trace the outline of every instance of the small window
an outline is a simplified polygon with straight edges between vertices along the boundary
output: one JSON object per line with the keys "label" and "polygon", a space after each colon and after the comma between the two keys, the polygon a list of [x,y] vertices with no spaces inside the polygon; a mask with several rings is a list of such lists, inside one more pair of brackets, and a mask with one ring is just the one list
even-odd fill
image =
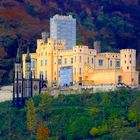
{"label": "small window", "polygon": [[98,62],[99,66],[103,66],[103,60],[100,59]]}
{"label": "small window", "polygon": [[58,59],[58,64],[61,65],[61,59]]}
{"label": "small window", "polygon": [[64,64],[67,64],[67,59],[65,57],[64,62]]}
{"label": "small window", "polygon": [[45,66],[47,66],[47,60],[45,60]]}
{"label": "small window", "polygon": [[130,63],[131,65],[131,61],[130,59]]}
{"label": "small window", "polygon": [[131,55],[130,53],[130,57],[131,59]]}
{"label": "small window", "polygon": [[129,66],[127,66],[127,70],[129,70]]}
{"label": "small window", "polygon": [[71,58],[71,64],[73,64],[73,58]]}
{"label": "small window", "polygon": [[94,58],[91,59],[93,65],[94,62]]}
{"label": "small window", "polygon": [[80,76],[82,73],[82,69],[80,67],[79,72]]}
{"label": "small window", "polygon": [[75,57],[75,64],[76,62],[76,55]]}
{"label": "small window", "polygon": [[116,68],[120,68],[120,60],[116,60]]}
{"label": "small window", "polygon": [[89,64],[89,56],[87,61],[88,61]]}
{"label": "small window", "polygon": [[126,65],[126,61],[125,59],[125,63]]}
{"label": "small window", "polygon": [[41,66],[43,66],[43,60],[41,60]]}
{"label": "small window", "polygon": [[112,67],[113,63],[112,64],[112,60],[110,60],[110,67]]}

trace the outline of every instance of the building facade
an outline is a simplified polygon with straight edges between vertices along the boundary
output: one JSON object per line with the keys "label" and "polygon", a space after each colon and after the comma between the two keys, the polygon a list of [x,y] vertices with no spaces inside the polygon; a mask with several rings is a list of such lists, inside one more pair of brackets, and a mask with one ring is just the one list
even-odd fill
{"label": "building facade", "polygon": [[[86,85],[113,85],[111,84],[117,85],[118,83],[122,83],[129,86],[138,86],[138,76],[139,74],[137,70],[136,72],[136,50],[132,49],[126,49],[120,50],[120,53],[115,53],[109,52],[101,53],[98,48],[99,48],[99,43],[94,42],[94,48],[97,48],[95,49],[91,49],[90,50],[88,46],[74,46],[74,47],[70,49],[66,49],[65,45],[65,41],[57,41],[51,38],[48,38],[47,42],[42,39],[38,39],[37,42],[37,48],[35,53],[30,53],[31,59],[31,68],[33,75],[35,78],[39,78],[40,74],[43,74],[44,78],[48,81],[48,86],[51,87],[54,83],[58,86],[71,85],[79,84]],[[25,54],[22,55],[23,65],[23,75],[26,75],[26,66],[25,62],[26,56]]]}
{"label": "building facade", "polygon": [[25,104],[25,100],[41,93],[41,89],[45,86],[45,82],[43,80],[43,75],[40,75],[39,78],[35,78],[33,74],[32,75],[31,64],[31,59],[30,55],[29,48],[27,50],[27,54],[25,55],[24,64],[24,75],[23,77],[22,64],[21,57],[19,49],[18,48],[17,55],[15,63],[15,72],[13,84],[13,106],[20,108],[24,106]]}
{"label": "building facade", "polygon": [[76,19],[74,19],[71,15],[67,16],[54,15],[56,16],[52,16],[54,17],[50,19],[50,38],[52,38],[56,40],[56,41],[61,40],[65,40],[66,44],[66,49],[69,49],[74,48],[72,47],[76,45]]}

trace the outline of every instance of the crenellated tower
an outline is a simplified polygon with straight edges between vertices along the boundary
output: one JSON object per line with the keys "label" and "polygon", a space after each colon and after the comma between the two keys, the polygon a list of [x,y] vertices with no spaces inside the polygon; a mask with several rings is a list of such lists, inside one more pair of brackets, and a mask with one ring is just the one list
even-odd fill
{"label": "crenellated tower", "polygon": [[25,60],[25,77],[26,79],[30,79],[31,73],[31,59],[30,54],[29,47],[27,47],[27,52]]}
{"label": "crenellated tower", "polygon": [[21,62],[21,57],[19,48],[18,47],[17,54],[15,64],[15,78],[16,80],[18,74],[18,78],[21,79],[22,77],[22,65],[21,64],[22,60]]}

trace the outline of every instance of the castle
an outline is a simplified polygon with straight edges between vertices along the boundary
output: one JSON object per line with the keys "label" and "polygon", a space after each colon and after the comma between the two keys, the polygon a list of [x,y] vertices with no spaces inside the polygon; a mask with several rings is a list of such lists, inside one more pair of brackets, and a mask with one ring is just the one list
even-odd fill
{"label": "castle", "polygon": [[[118,53],[109,52],[105,52],[101,53],[100,50],[100,42],[96,41],[94,43],[94,49],[90,49],[88,46],[78,45],[80,46],[75,46],[71,49],[65,49],[65,41],[61,40],[60,41],[56,41],[50,38],[43,38],[37,40],[37,48],[35,53],[30,53],[31,61],[31,70],[34,78],[39,78],[40,74],[42,74],[44,78],[47,82],[47,86],[50,87],[55,83],[56,86],[68,86],[77,84],[85,86],[88,85],[114,85],[123,84],[127,85],[131,87],[134,86],[138,86],[138,77],[139,73],[136,70],[136,50],[132,49],[123,49]],[[26,77],[27,75],[26,71],[27,69],[26,58],[26,54],[22,54],[23,68],[23,76]]]}

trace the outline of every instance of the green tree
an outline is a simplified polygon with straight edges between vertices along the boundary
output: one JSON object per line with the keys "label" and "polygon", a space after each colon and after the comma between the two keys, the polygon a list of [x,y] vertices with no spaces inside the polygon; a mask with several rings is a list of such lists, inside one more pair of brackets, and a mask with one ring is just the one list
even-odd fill
{"label": "green tree", "polygon": [[140,97],[139,97],[137,98],[136,99],[132,104],[129,109],[128,118],[132,123],[136,123],[136,126],[139,121],[140,123]]}
{"label": "green tree", "polygon": [[27,101],[27,129],[31,134],[31,135],[35,132],[36,122],[36,114],[33,100],[31,99]]}

